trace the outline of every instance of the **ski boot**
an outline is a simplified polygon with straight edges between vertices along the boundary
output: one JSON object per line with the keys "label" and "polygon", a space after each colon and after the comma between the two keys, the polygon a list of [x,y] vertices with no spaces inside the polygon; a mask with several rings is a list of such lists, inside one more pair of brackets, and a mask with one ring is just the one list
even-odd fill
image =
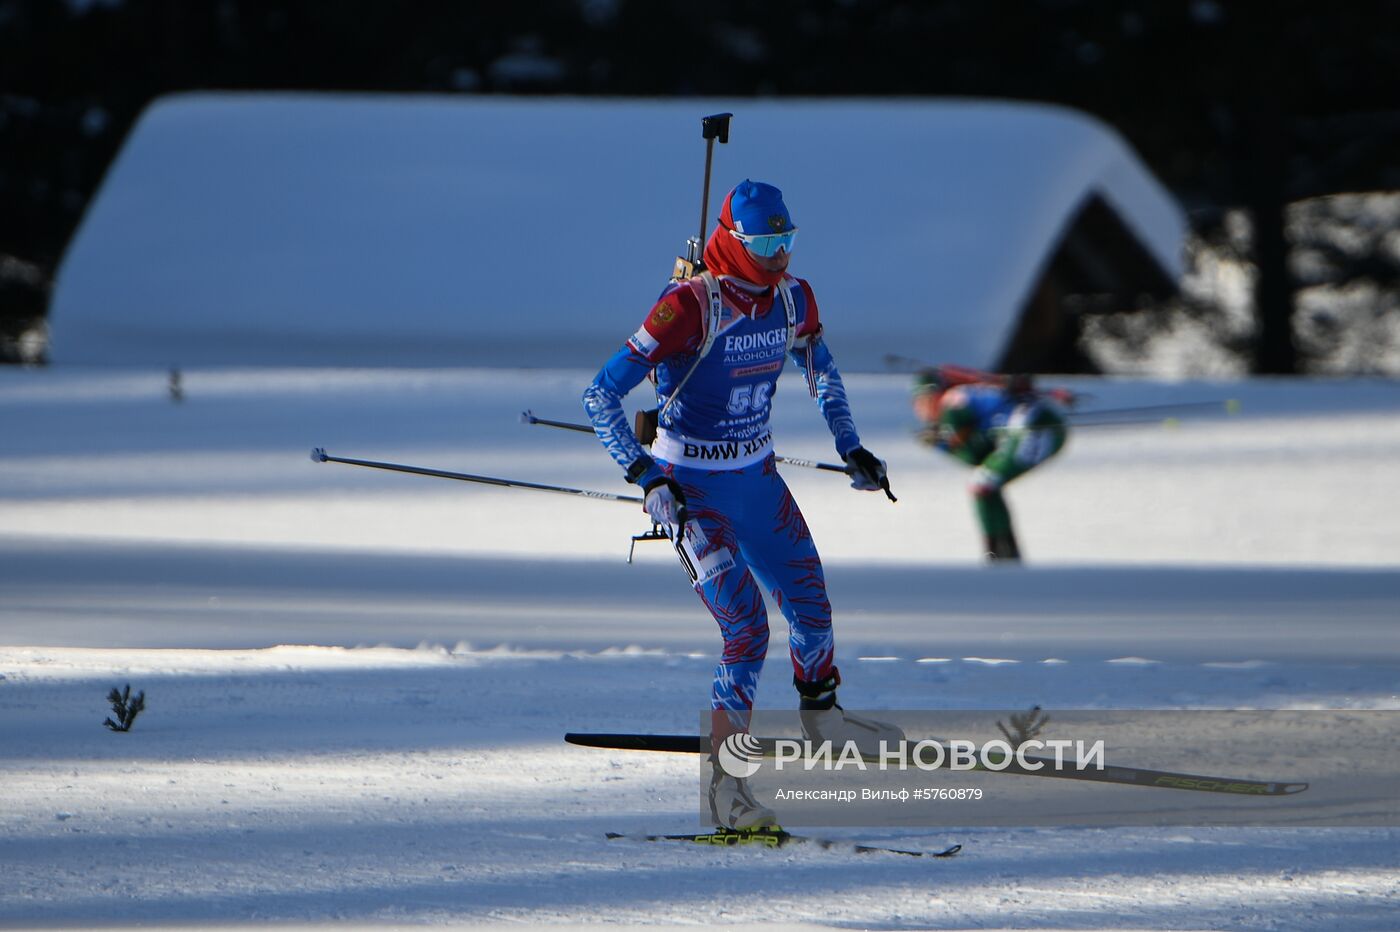
{"label": "ski boot", "polygon": [[985,552],[989,561],[995,563],[1019,563],[1021,558],[1018,546],[1013,533],[1007,531],[1006,533],[987,537],[985,543]]}
{"label": "ski boot", "polygon": [[866,718],[845,712],[836,701],[836,688],[840,682],[839,671],[834,668],[825,679],[809,683],[794,677],[794,683],[800,695],[799,713],[804,737],[815,745],[831,740],[833,750],[838,753],[851,741],[863,757],[876,758],[882,753],[882,743],[890,750],[896,749],[905,738],[903,730],[895,725]]}
{"label": "ski boot", "polygon": [[761,804],[752,794],[746,779],[734,777],[724,772],[717,763],[712,762],[712,775],[709,788],[709,799],[711,814],[716,826],[723,830],[752,831],[768,830],[775,831],[779,829],[777,817],[774,811]]}

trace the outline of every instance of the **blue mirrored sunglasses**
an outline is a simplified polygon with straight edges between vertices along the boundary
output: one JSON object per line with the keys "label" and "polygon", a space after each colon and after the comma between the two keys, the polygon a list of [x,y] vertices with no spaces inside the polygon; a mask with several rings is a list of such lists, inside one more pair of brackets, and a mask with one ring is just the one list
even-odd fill
{"label": "blue mirrored sunglasses", "polygon": [[760,234],[744,234],[732,229],[728,229],[729,234],[743,243],[750,252],[759,257],[768,258],[774,256],[780,250],[790,254],[795,240],[797,228],[782,233]]}

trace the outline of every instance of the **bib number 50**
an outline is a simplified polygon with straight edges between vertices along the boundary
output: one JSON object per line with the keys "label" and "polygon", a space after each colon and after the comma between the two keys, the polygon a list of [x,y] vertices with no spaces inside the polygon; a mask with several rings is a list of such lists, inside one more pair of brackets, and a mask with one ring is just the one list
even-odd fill
{"label": "bib number 50", "polygon": [[728,414],[739,416],[749,410],[760,411],[768,404],[772,388],[772,382],[764,382],[736,386],[732,389],[727,408]]}

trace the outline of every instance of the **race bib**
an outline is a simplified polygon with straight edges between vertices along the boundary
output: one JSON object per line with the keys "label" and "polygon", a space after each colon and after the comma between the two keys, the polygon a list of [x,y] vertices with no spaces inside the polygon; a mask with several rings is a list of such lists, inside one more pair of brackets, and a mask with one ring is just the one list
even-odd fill
{"label": "race bib", "polygon": [[681,561],[694,586],[699,587],[736,565],[734,556],[728,548],[721,546],[711,550],[709,542],[697,521],[688,521],[679,539],[674,544]]}

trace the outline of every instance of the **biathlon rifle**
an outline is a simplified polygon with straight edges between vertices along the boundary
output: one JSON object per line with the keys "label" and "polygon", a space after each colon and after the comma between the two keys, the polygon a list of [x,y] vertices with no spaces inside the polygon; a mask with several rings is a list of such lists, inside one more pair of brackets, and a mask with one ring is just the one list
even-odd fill
{"label": "biathlon rifle", "polygon": [[706,143],[706,153],[699,232],[687,240],[685,257],[676,257],[671,277],[671,281],[683,281],[693,277],[704,269],[703,250],[705,241],[714,143],[717,139],[722,144],[727,144],[732,113],[722,113],[702,117],[702,137]]}
{"label": "biathlon rifle", "polygon": [[[688,239],[685,256],[678,256],[673,266],[671,282],[685,281],[704,271],[703,255],[707,224],[714,145],[717,139],[721,144],[727,144],[732,113],[721,113],[702,117],[702,137],[706,143],[706,154],[703,180],[700,225],[697,235]],[[659,422],[659,410],[654,408],[639,411],[635,414],[633,429],[640,443],[648,446],[655,440]]]}

